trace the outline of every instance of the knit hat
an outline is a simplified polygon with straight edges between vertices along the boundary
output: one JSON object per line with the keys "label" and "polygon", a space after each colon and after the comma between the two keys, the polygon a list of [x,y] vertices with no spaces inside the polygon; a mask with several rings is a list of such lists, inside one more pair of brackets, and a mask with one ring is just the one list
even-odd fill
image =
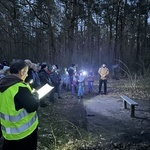
{"label": "knit hat", "polygon": [[32,64],[31,60],[27,59],[24,60],[29,67],[29,69],[32,65]]}
{"label": "knit hat", "polygon": [[43,69],[47,67],[47,65],[46,64],[42,64],[41,67],[41,69]]}
{"label": "knit hat", "polygon": [[8,66],[4,66],[2,70],[5,72],[6,71],[10,69],[10,67]]}

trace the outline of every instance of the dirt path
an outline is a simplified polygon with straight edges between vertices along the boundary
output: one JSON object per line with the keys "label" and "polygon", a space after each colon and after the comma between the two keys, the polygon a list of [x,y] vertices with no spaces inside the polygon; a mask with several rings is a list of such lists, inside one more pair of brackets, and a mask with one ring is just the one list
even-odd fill
{"label": "dirt path", "polygon": [[[61,112],[62,116],[79,128],[83,128],[85,130],[89,133],[101,143],[130,143],[130,145],[141,145],[150,143],[150,104],[148,99],[136,99],[134,100],[140,104],[135,109],[135,117],[133,118],[130,117],[130,105],[127,110],[123,109],[123,102],[119,95],[128,94],[128,91],[125,91],[124,87],[122,88],[117,88],[118,84],[124,86],[123,81],[112,81],[111,85],[108,85],[108,95],[97,95],[98,90],[97,84],[95,84],[94,89],[94,93],[89,94],[86,91],[83,99],[79,99],[75,96],[72,97],[70,93],[63,93],[64,99],[60,102],[62,107]],[[150,147],[149,145],[145,147]],[[131,149],[127,147],[126,149]],[[146,149],[148,148],[143,147]],[[126,148],[121,148],[124,149]]]}
{"label": "dirt path", "polygon": [[150,121],[150,105],[147,101],[141,100],[143,101],[136,101],[140,104],[135,109],[135,118],[130,118],[130,113],[129,106],[127,110],[123,109],[123,103],[120,97],[116,96],[115,97],[111,95],[99,95],[101,96],[96,96],[88,100],[84,100],[83,103],[87,113],[87,120],[88,124],[87,127],[90,132],[97,134],[103,138],[100,139],[110,141],[108,140],[119,141],[136,143],[145,142],[150,142],[150,138],[146,138],[150,136],[150,125],[149,127]]}

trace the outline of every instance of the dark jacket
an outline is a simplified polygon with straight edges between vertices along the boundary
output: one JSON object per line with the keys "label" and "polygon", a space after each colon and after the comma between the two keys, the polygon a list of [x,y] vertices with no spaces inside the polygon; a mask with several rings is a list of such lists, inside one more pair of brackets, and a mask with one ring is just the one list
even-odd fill
{"label": "dark jacket", "polygon": [[40,79],[41,85],[42,86],[46,84],[47,82],[49,85],[53,85],[52,84],[49,74],[43,69],[41,69],[38,73]]}
{"label": "dark jacket", "polygon": [[69,76],[73,76],[75,73],[75,71],[73,67],[69,67],[68,70],[68,72]]}
{"label": "dark jacket", "polygon": [[54,86],[59,86],[59,85],[61,82],[61,78],[60,74],[54,71],[50,73],[50,78],[53,85]]}
{"label": "dark jacket", "polygon": [[[38,73],[31,68],[28,70],[28,75],[25,80],[26,83],[29,83],[31,87],[36,89],[40,87],[41,85],[40,79]],[[33,81],[30,83],[31,79]]]}

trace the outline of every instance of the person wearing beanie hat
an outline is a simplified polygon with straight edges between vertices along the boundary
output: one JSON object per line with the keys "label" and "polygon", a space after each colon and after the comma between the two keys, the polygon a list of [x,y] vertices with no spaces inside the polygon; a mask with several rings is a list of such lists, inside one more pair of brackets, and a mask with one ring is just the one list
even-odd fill
{"label": "person wearing beanie hat", "polygon": [[[52,84],[48,71],[48,65],[45,63],[44,62],[41,66],[41,68],[38,73],[40,79],[41,85],[42,86],[46,84],[47,83],[52,86]],[[54,95],[51,94],[53,92],[50,92],[50,99],[53,101],[54,99]]]}
{"label": "person wearing beanie hat", "polygon": [[35,150],[37,149],[37,139],[38,123],[38,119],[37,110],[39,106],[39,101],[38,96],[37,94],[33,94],[31,89],[24,81],[27,75],[28,69],[28,67],[26,63],[22,60],[14,60],[10,65],[10,75],[8,75],[0,80],[0,112],[1,113],[0,117],[0,121],[2,133],[3,138],[4,138],[2,150],[18,150],[22,149]]}
{"label": "person wearing beanie hat", "polygon": [[61,78],[60,74],[58,70],[58,65],[52,65],[52,69],[50,73],[50,78],[54,87],[54,89],[52,91],[53,96],[55,92],[56,93],[58,94],[58,99],[59,99],[63,98],[61,96]]}

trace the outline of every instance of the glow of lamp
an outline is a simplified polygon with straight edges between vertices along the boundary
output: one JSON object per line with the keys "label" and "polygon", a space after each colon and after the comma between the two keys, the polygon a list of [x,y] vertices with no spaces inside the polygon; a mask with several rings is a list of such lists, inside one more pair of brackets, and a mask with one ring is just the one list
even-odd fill
{"label": "glow of lamp", "polygon": [[83,74],[84,76],[88,74],[87,73],[86,71],[83,71]]}

